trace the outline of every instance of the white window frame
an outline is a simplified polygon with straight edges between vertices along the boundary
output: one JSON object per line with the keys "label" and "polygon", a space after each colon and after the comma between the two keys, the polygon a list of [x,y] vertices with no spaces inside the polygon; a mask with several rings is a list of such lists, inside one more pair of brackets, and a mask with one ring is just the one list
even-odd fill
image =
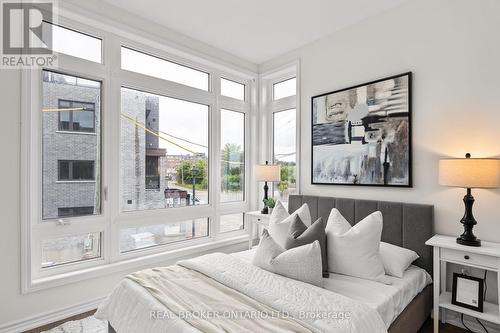
{"label": "white window frame", "polygon": [[[300,194],[300,171],[301,149],[300,145],[301,139],[301,123],[300,119],[301,115],[300,92],[300,61],[296,60],[275,68],[260,75],[260,106],[262,122],[259,125],[263,134],[261,137],[261,144],[262,152],[259,158],[262,163],[268,160],[271,164],[274,160],[274,114],[278,112],[294,109],[296,110],[296,194]],[[296,95],[274,100],[274,92],[273,90],[274,84],[296,77]],[[272,188],[270,193],[274,193],[274,188]]]}
{"label": "white window frame", "polygon": [[[42,70],[23,70],[22,77],[22,214],[21,220],[22,242],[22,294],[150,264],[172,260],[176,258],[239,243],[248,240],[247,230],[240,230],[219,234],[219,219],[222,215],[249,211],[252,188],[250,184],[252,160],[250,134],[255,131],[256,89],[256,74],[230,65],[213,61],[199,54],[184,51],[164,40],[160,41],[151,36],[129,32],[126,27],[108,24],[74,11],[68,11],[60,8],[58,20],[53,23],[102,39],[102,64],[63,54],[57,54],[58,68],[46,69],[70,75],[101,81],[101,193],[101,215],[75,217],[42,221],[41,203],[42,197],[42,135],[42,116],[40,111],[42,104]],[[127,212],[120,211],[120,172],[120,158],[121,86],[166,96],[209,105],[209,205]],[[239,202],[220,203],[220,109],[234,110],[245,114],[245,186],[244,200]],[[198,218],[209,218],[210,228],[208,237],[119,253],[119,232],[122,228],[171,223]],[[209,73],[209,92],[180,84],[121,69],[121,45],[170,61]],[[41,241],[46,239],[101,231],[101,258],[41,269]],[[220,76],[245,85],[245,102],[220,95]]]}

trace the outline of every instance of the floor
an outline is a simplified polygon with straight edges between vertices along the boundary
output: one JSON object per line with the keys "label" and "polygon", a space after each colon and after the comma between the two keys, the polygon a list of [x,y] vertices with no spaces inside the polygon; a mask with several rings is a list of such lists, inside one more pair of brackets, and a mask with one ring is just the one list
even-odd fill
{"label": "floor", "polygon": [[[45,325],[41,327],[31,330],[22,333],[39,333],[44,331],[49,330],[62,324],[68,321],[81,319],[85,318],[94,314],[95,310],[93,310],[82,314],[65,319],[51,324]],[[467,332],[466,330],[447,324],[440,324],[440,333],[460,333]],[[422,327],[417,333],[433,333],[433,320],[429,317]]]}
{"label": "floor", "polygon": [[40,333],[49,330],[58,326],[66,322],[74,320],[79,320],[90,316],[94,314],[96,310],[91,310],[93,311],[86,312],[79,315],[74,316],[49,324],[45,325],[41,327],[23,332],[24,333]]}

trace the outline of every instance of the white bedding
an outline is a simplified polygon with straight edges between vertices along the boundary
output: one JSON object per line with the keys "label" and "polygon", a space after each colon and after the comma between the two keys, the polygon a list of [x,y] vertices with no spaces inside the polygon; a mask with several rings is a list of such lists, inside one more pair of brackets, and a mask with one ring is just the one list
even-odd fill
{"label": "white bedding", "polygon": [[[402,279],[389,277],[393,281],[393,285],[386,285],[378,282],[334,274],[330,274],[330,278],[325,279],[325,288],[333,292],[347,297],[364,304],[378,312],[382,325],[388,328],[392,322],[424,287],[431,283],[431,278],[424,270],[412,265]],[[156,333],[200,332],[188,324],[180,318],[172,319],[173,315],[168,319],[151,319],[151,311],[156,310],[167,314],[171,312],[143,288],[128,279],[123,279],[113,293],[99,308],[96,317],[105,320],[109,320],[117,331],[121,333],[135,332]],[[231,254],[235,257],[244,261],[251,262],[254,250]],[[318,288],[311,285],[312,288]]]}
{"label": "white bedding", "polygon": [[[285,313],[325,333],[361,333],[368,332],[379,333],[386,332],[385,324],[376,310],[363,303],[333,292],[303,282],[290,279],[271,273],[261,269],[233,256],[220,253],[215,253],[180,262],[182,266],[202,273],[233,289],[277,310]],[[132,333],[143,332],[147,333],[194,332],[199,332],[183,320],[178,318],[173,319],[171,312],[156,299],[145,289],[128,279],[124,279],[107,300],[101,304],[95,315],[98,319],[109,320],[118,333]],[[151,310],[158,310],[164,313],[171,314],[158,319],[151,319]],[[348,316],[344,319],[340,319],[336,316]],[[307,317],[301,317],[300,314],[307,314]]]}
{"label": "white bedding", "polygon": [[[325,280],[324,288],[337,293],[366,304],[377,311],[380,315],[388,328],[391,324],[414,298],[417,295],[428,285],[432,282],[431,276],[423,269],[412,265],[404,274],[402,278],[386,276],[392,283],[390,286],[379,282],[352,277],[344,275],[330,273],[330,277]],[[247,262],[251,262],[255,249],[231,254],[234,256]]]}

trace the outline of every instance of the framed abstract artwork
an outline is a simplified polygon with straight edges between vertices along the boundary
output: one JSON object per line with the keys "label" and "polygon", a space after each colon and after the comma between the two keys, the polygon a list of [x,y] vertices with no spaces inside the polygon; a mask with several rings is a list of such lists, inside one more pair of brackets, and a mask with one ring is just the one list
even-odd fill
{"label": "framed abstract artwork", "polygon": [[312,165],[311,180],[312,184],[412,187],[411,93],[412,74],[409,72],[398,75],[327,93],[312,97]]}

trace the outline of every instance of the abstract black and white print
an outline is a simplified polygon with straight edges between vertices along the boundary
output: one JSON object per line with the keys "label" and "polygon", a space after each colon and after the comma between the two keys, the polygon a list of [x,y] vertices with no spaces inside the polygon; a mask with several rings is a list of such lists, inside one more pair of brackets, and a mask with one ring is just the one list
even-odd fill
{"label": "abstract black and white print", "polygon": [[407,187],[411,185],[411,72],[322,95],[312,97],[312,184],[336,184],[402,186]]}

